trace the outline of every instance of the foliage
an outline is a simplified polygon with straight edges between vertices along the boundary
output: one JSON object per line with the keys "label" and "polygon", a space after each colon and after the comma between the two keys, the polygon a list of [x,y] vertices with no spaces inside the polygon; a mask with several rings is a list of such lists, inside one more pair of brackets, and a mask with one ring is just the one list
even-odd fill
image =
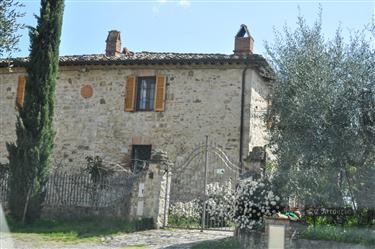
{"label": "foliage", "polygon": [[374,227],[375,223],[375,209],[370,209],[365,208],[359,209],[354,213],[345,215],[339,214],[333,215],[335,214],[320,216],[315,216],[307,215],[302,218],[307,224],[312,225],[316,224],[319,225],[343,225],[351,227],[359,226],[362,227]]}
{"label": "foliage", "polygon": [[86,217],[88,218],[71,220],[67,219],[63,220],[39,220],[31,224],[26,225],[15,221],[11,218],[7,219],[12,234],[18,233],[25,234],[39,234],[43,240],[48,240],[66,242],[80,242],[89,240],[94,241],[98,241],[100,237],[122,233],[127,233],[144,230],[153,229],[153,220],[148,218],[147,219],[135,220],[130,221],[112,218]]}
{"label": "foliage", "polygon": [[262,228],[263,224],[264,217],[271,216],[276,213],[282,209],[281,202],[280,204],[281,198],[272,191],[270,182],[264,177],[257,178],[256,180],[251,177],[240,182],[237,188],[235,196],[235,207],[236,205],[234,220],[237,225],[240,229],[250,229],[250,230]]}
{"label": "foliage", "polygon": [[92,185],[90,187],[90,193],[92,204],[92,205],[96,206],[99,205],[101,191],[110,186],[106,183],[106,178],[111,175],[115,173],[115,169],[104,165],[103,162],[102,158],[98,156],[92,157],[93,156],[88,156],[85,158],[87,162],[86,167],[84,171],[88,172],[92,181]]}
{"label": "foliage", "polygon": [[[283,32],[277,32],[274,44],[267,44],[267,49],[270,60],[276,72],[277,78],[273,84],[272,106],[267,119],[272,121],[270,146],[276,156],[277,169],[275,175],[275,183],[280,190],[296,198],[300,204],[331,207],[338,206],[375,207],[375,192],[370,190],[375,188],[375,49],[371,44],[374,39],[368,36],[365,30],[352,35],[349,42],[345,43],[339,28],[334,39],[328,40],[323,37],[321,16],[312,26],[307,25],[303,17],[299,17],[296,30],[290,31],[286,26]],[[369,28],[375,34],[374,25]]]}
{"label": "foliage", "polygon": [[52,152],[55,133],[53,129],[53,121],[56,77],[58,71],[59,49],[64,1],[62,0],[41,0],[41,6],[40,15],[37,19],[38,23],[36,28],[31,28],[30,32],[31,44],[30,60],[26,67],[28,75],[23,106],[19,106],[19,111],[16,124],[16,132],[17,138],[15,143],[8,143],[7,148],[9,152],[9,165],[10,173],[9,184],[10,188],[9,205],[12,216],[16,219],[31,222],[40,216],[42,206],[45,196],[45,186],[47,182],[51,165],[50,156]]}
{"label": "foliage", "polygon": [[[209,197],[207,201],[206,211],[208,214],[207,219],[209,219],[211,224],[217,224],[224,223],[223,225],[229,224],[228,222],[232,221],[235,214],[236,207],[235,206],[235,191],[232,185],[231,181],[227,181],[225,184],[221,185],[218,183],[209,184],[207,187],[207,193]],[[218,222],[214,221],[218,220]]]}
{"label": "foliage", "polygon": [[202,224],[201,219],[202,218],[195,218],[187,216],[179,216],[175,214],[171,213],[168,217],[168,226],[172,227],[187,228],[200,228]]}
{"label": "foliage", "polygon": [[242,248],[239,242],[233,237],[228,237],[230,238],[226,238],[218,240],[207,241],[199,242],[193,245],[192,245],[191,249],[204,249],[211,248],[230,249],[238,249]]}
{"label": "foliage", "polygon": [[177,220],[180,219],[184,219],[187,221],[193,222],[197,222],[199,225],[199,221],[201,217],[202,211],[202,202],[196,199],[195,199],[188,202],[179,202],[173,203],[170,207],[169,215],[175,219]]}
{"label": "foliage", "polygon": [[[207,185],[206,213],[205,214],[207,227],[222,226],[227,226],[233,219],[235,207],[234,206],[234,190],[230,181],[229,181],[221,186],[216,182]],[[201,225],[201,220],[203,212],[203,201],[199,199],[194,199],[187,202],[176,202],[170,206],[169,215],[169,224],[173,226],[198,227]]]}
{"label": "foliage", "polygon": [[308,229],[301,234],[301,238],[307,239],[320,240],[329,240],[341,242],[362,244],[367,245],[375,245],[375,235],[373,230],[369,229],[354,227],[347,227],[324,225],[318,225],[314,228],[313,226],[308,227]]}
{"label": "foliage", "polygon": [[[235,189],[232,185],[230,181],[223,185],[219,185],[219,183],[212,183],[207,185],[207,191],[208,197],[206,203],[206,224],[208,227],[229,226],[232,221],[240,228],[245,229],[257,229],[262,227],[264,217],[274,214],[282,209],[281,204],[281,198],[274,193],[271,189],[271,183],[264,177],[254,179],[251,177],[241,181]],[[169,223],[176,226],[181,226],[196,227],[200,225],[203,211],[203,201],[196,199],[186,202],[178,202],[171,205],[169,215],[170,218]]]}
{"label": "foliage", "polygon": [[146,246],[141,244],[142,245],[127,246],[120,249],[146,249]]}
{"label": "foliage", "polygon": [[6,175],[8,173],[9,169],[9,164],[4,164],[0,163],[0,177],[2,177]]}
{"label": "foliage", "polygon": [[364,227],[364,226],[375,227],[375,208],[370,208],[372,209],[367,208],[363,208],[363,209],[356,210],[358,211],[351,216],[349,216],[347,221],[348,225],[356,226],[358,225]]}
{"label": "foliage", "polygon": [[103,160],[98,156],[93,157],[91,156],[87,156],[86,159],[87,162],[85,171],[86,170],[89,173],[94,183],[96,183],[100,182],[100,180],[113,173],[113,171],[103,165]]}
{"label": "foliage", "polygon": [[19,10],[23,5],[19,2],[15,0],[1,0],[0,3],[0,58],[7,54],[11,53],[12,51],[17,50],[16,46],[19,40],[20,36],[17,32],[19,29],[23,28],[23,25],[18,23],[16,20],[24,15]]}

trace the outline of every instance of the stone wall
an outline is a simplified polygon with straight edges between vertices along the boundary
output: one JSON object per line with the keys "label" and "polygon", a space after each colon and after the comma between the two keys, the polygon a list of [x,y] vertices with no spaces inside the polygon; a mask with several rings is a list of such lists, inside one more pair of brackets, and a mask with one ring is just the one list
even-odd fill
{"label": "stone wall", "polygon": [[[203,141],[205,135],[209,135],[210,139],[221,145],[228,154],[238,160],[239,151],[241,90],[243,67],[233,65],[231,66],[166,66],[162,67],[144,66],[79,66],[61,67],[56,90],[56,104],[55,125],[57,132],[54,153],[55,165],[71,170],[81,167],[85,162],[85,155],[99,155],[106,161],[126,166],[131,154],[131,147],[135,140],[152,144],[153,149],[161,149],[168,152],[172,161],[179,155],[187,154],[198,143]],[[164,112],[124,112],[125,87],[127,76],[133,74],[139,75],[156,73],[165,74],[167,78],[166,108]],[[253,146],[261,146],[265,144],[265,133],[260,114],[264,112],[266,105],[265,99],[268,94],[268,87],[254,69],[247,70],[245,107],[244,158]],[[17,68],[10,72],[3,67],[0,71],[0,128],[1,132],[0,143],[0,162],[7,162],[6,141],[14,141],[16,116],[15,104],[18,76],[26,73],[21,69]],[[89,98],[83,98],[80,93],[81,88],[86,85],[92,86],[93,96]]]}
{"label": "stone wall", "polygon": [[263,81],[256,71],[247,71],[246,76],[245,76],[249,83],[245,87],[246,91],[245,98],[245,121],[246,119],[245,126],[243,156],[245,158],[243,167],[246,171],[257,172],[259,173],[265,166],[266,159],[270,156],[269,152],[263,153],[266,157],[258,159],[260,151],[266,152],[264,147],[268,142],[268,132],[265,120],[265,116],[268,110],[270,91],[270,83]]}
{"label": "stone wall", "polygon": [[44,206],[42,212],[42,218],[47,219],[63,219],[72,220],[77,219],[97,217],[106,218],[116,218],[126,220],[130,220],[133,218],[129,216],[129,210],[127,206],[128,203],[124,203],[123,207],[118,206],[104,207],[97,208],[89,207],[78,207],[68,206],[60,207]]}
{"label": "stone wall", "polygon": [[268,110],[268,102],[270,91],[270,86],[262,80],[262,79],[255,71],[251,71],[250,81],[251,83],[250,87],[251,91],[250,95],[251,97],[250,109],[249,130],[248,137],[249,135],[248,148],[249,153],[254,147],[261,146],[267,144],[268,136],[267,128],[264,121],[266,114]]}

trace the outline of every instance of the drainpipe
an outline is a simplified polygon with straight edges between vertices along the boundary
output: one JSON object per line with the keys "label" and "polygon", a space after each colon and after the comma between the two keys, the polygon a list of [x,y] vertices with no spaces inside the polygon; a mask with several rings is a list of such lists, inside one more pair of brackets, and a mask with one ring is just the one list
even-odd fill
{"label": "drainpipe", "polygon": [[243,70],[242,75],[242,79],[241,98],[241,106],[240,125],[240,139],[239,150],[240,168],[240,175],[243,171],[243,143],[244,125],[244,114],[245,96],[245,89],[246,77],[246,73],[249,68],[248,64],[246,61],[246,66]]}

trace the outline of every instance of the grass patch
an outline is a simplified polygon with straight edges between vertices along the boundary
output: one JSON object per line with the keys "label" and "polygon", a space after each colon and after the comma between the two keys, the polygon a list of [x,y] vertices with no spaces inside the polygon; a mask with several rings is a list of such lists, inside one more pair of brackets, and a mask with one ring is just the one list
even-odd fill
{"label": "grass patch", "polygon": [[118,219],[102,218],[93,217],[95,218],[88,218],[73,220],[39,220],[32,224],[26,224],[26,225],[14,222],[12,219],[7,219],[10,230],[14,234],[35,234],[39,236],[43,239],[61,242],[73,242],[98,241],[101,237],[123,233],[127,233],[144,230],[151,229],[153,228],[153,224],[152,219],[147,219],[128,221]]}
{"label": "grass patch", "polygon": [[130,246],[122,248],[120,249],[143,249],[147,248],[143,245],[136,245],[134,246]]}
{"label": "grass patch", "polygon": [[309,226],[308,229],[301,234],[301,238],[305,239],[320,240],[336,241],[340,242],[360,244],[367,245],[375,245],[375,229],[370,229],[354,227],[345,227],[326,225],[316,225],[315,230],[313,226]]}
{"label": "grass patch", "polygon": [[218,240],[206,241],[200,242],[195,244],[190,248],[193,249],[237,249],[241,249],[240,243],[234,238],[232,237],[228,238],[226,238]]}
{"label": "grass patch", "polygon": [[201,227],[201,223],[200,219],[189,218],[183,217],[178,217],[173,215],[169,215],[168,220],[168,226],[172,227],[187,228],[199,228]]}

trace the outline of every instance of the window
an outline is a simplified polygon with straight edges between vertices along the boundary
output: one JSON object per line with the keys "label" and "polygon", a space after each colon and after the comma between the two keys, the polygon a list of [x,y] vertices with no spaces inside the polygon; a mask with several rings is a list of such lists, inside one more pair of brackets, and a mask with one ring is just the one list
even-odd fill
{"label": "window", "polygon": [[125,96],[125,112],[144,111],[148,111],[163,112],[165,109],[166,85],[166,75],[161,75],[142,77],[137,77],[134,75],[129,75],[127,78]]}
{"label": "window", "polygon": [[137,89],[136,110],[138,111],[153,111],[154,109],[155,86],[155,77],[138,77],[137,80]]}
{"label": "window", "polygon": [[133,145],[132,150],[132,164],[133,170],[134,172],[138,172],[143,169],[151,158],[151,145]]}
{"label": "window", "polygon": [[17,93],[16,98],[16,107],[18,108],[23,106],[24,100],[25,90],[27,78],[26,76],[19,76],[18,81]]}

